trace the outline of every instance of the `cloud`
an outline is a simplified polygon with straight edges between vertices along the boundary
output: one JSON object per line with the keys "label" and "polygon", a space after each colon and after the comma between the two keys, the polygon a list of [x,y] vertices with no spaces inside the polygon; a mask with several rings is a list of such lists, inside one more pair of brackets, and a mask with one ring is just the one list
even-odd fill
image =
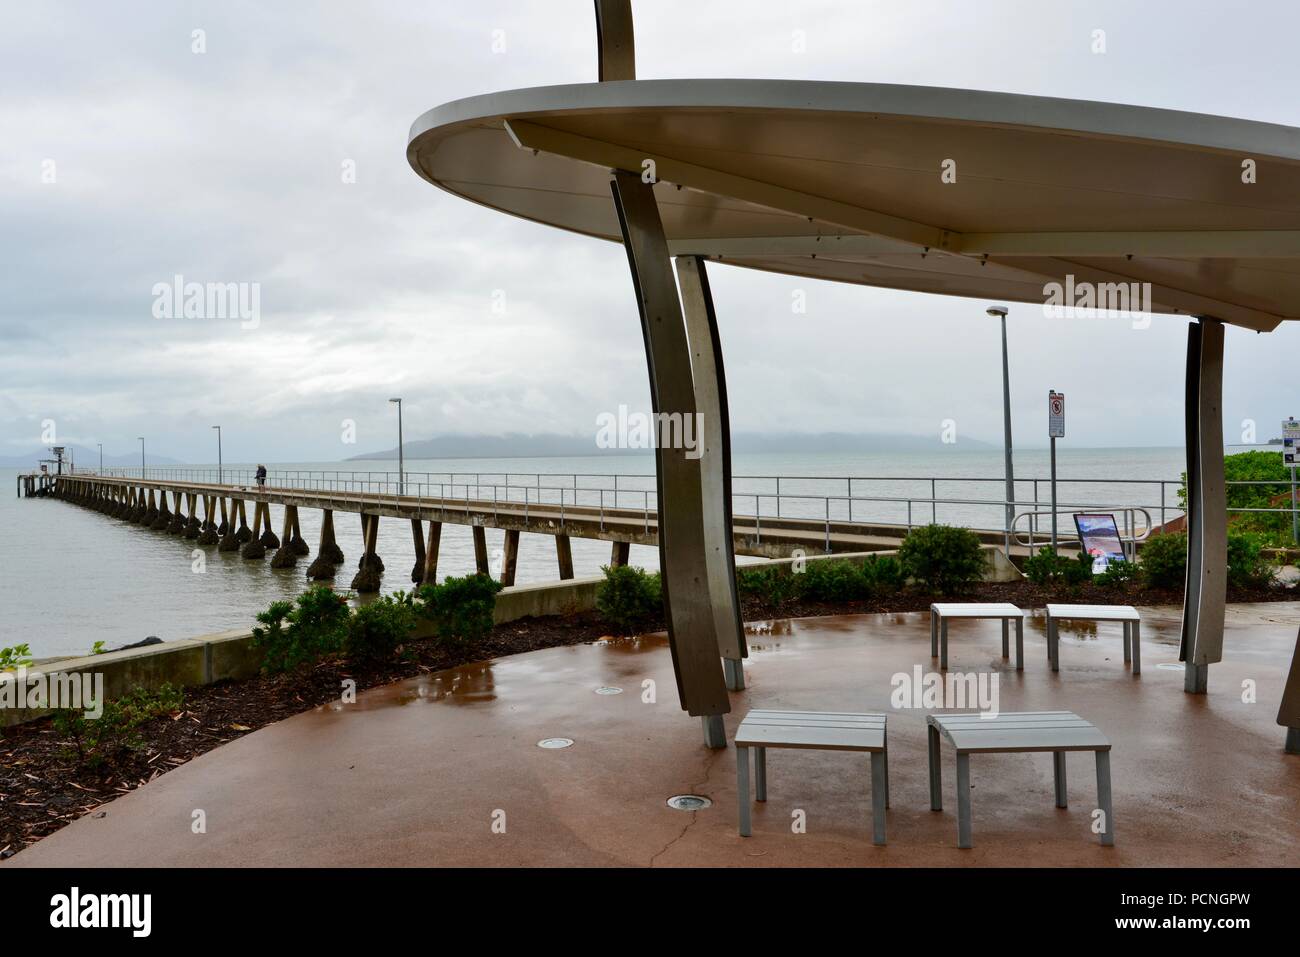
{"label": "cloud", "polygon": [[[24,451],[39,439],[41,419],[54,418],[66,439],[128,452],[140,433],[162,454],[197,460],[212,458],[210,424],[224,424],[230,457],[273,460],[335,459],[392,442],[391,394],[403,394],[408,437],[447,432],[589,432],[599,411],[648,404],[643,348],[624,255],[618,247],[505,217],[434,189],[410,172],[403,149],[410,121],[437,103],[497,89],[595,79],[591,3],[279,4],[157,1],[104,4],[65,2],[10,6],[0,44],[0,208],[0,337],[0,451]],[[1218,112],[1297,125],[1300,70],[1287,45],[1300,23],[1294,9],[1226,19],[1214,7],[1182,4],[989,4],[687,3],[636,4],[641,76],[773,76],[966,86]],[[946,417],[976,438],[1000,435],[999,341],[982,303],[820,283],[712,266],[736,430],[935,432]],[[1160,318],[1144,332],[1117,321],[1048,322],[1024,306],[1011,312],[1016,427],[1028,445],[1044,439],[1047,388],[1071,394],[1071,442],[1106,445],[1179,444],[1184,320]],[[1299,333],[1290,328],[1270,336],[1229,335],[1225,416],[1269,423],[1290,411]],[[256,330],[230,320],[154,319],[151,289],[178,274],[197,282],[258,283],[264,313]],[[1108,29],[1106,57],[1086,52],[1093,28]],[[358,446],[340,444],[341,420],[357,421]],[[790,313],[792,290],[807,291],[807,314]],[[193,31],[202,29],[207,52],[192,53]],[[793,52],[793,32],[803,30],[807,53]],[[504,31],[505,53],[493,53],[494,31]],[[49,160],[57,182],[41,182]]]}

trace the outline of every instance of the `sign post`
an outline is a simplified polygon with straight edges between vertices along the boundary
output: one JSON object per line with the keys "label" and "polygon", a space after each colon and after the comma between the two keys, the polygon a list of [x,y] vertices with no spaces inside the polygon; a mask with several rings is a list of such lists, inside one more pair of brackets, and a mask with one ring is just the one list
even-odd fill
{"label": "sign post", "polygon": [[1049,389],[1049,400],[1048,404],[1049,418],[1051,507],[1051,546],[1054,557],[1057,553],[1058,547],[1057,493],[1056,439],[1065,436],[1065,395]]}
{"label": "sign post", "polygon": [[1300,465],[1300,422],[1293,418],[1289,418],[1282,423],[1283,457],[1284,465],[1290,469],[1291,477],[1291,493],[1293,536],[1293,542],[1300,545],[1300,511],[1297,511],[1297,469]]}

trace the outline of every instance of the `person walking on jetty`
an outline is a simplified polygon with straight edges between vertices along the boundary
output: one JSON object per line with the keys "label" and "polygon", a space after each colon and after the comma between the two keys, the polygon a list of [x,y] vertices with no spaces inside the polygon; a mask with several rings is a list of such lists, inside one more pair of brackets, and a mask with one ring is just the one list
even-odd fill
{"label": "person walking on jetty", "polygon": [[264,465],[260,464],[257,467],[255,475],[256,481],[259,487],[265,487],[267,475],[267,470]]}

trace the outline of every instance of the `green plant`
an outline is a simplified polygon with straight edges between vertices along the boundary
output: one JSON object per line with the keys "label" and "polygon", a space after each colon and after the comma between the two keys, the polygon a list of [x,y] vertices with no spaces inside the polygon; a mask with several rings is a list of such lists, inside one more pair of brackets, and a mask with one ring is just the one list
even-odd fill
{"label": "green plant", "polygon": [[862,575],[867,583],[869,592],[874,596],[880,596],[892,594],[898,591],[904,586],[906,579],[901,563],[894,556],[884,555],[869,555],[863,562],[861,568]]}
{"label": "green plant", "polygon": [[983,577],[987,564],[978,535],[967,529],[937,524],[931,524],[913,529],[904,540],[898,551],[898,559],[906,576],[943,595],[950,595],[962,591]]}
{"label": "green plant", "polygon": [[93,656],[107,653],[108,649],[104,640],[98,640],[93,643],[90,653]]}
{"label": "green plant", "polygon": [[467,644],[477,643],[486,637],[493,627],[496,594],[503,586],[488,575],[473,574],[459,578],[450,577],[438,585],[426,584],[419,589],[416,612],[433,622],[439,640],[450,643]]}
{"label": "green plant", "polygon": [[760,566],[740,570],[737,574],[737,584],[740,595],[760,601],[771,607],[778,607],[796,594],[796,576],[783,567]]}
{"label": "green plant", "polygon": [[865,599],[869,593],[869,583],[858,565],[842,559],[823,559],[806,562],[802,571],[794,576],[794,586],[799,597],[812,601],[837,602]]}
{"label": "green plant", "polygon": [[53,729],[61,736],[72,742],[78,761],[92,767],[111,762],[124,750],[136,750],[143,745],[137,729],[151,718],[180,711],[184,702],[183,690],[169,684],[165,684],[156,690],[136,689],[116,700],[104,702],[101,715],[96,718],[87,718],[81,710],[58,710],[52,720]]}
{"label": "green plant", "polygon": [[1139,569],[1141,581],[1148,587],[1162,589],[1184,588],[1186,575],[1187,537],[1185,532],[1155,534],[1144,543],[1139,553],[1140,562]]}
{"label": "green plant", "polygon": [[1273,582],[1275,573],[1273,566],[1263,557],[1264,536],[1248,533],[1229,533],[1227,537],[1227,579],[1230,586],[1238,588],[1252,588],[1265,587]]}
{"label": "green plant", "polygon": [[347,631],[349,616],[347,596],[335,592],[327,586],[317,585],[308,589],[293,602],[286,600],[276,601],[265,611],[255,616],[262,626],[253,628],[253,644],[263,655],[263,671],[270,673],[288,671],[337,651],[341,646]]}
{"label": "green plant", "polygon": [[596,608],[602,619],[621,634],[637,634],[663,613],[661,578],[656,574],[652,575],[639,568],[625,565],[602,567],[604,578],[597,587]]}
{"label": "green plant", "polygon": [[1106,569],[1094,579],[1099,585],[1109,588],[1122,588],[1139,581],[1139,570],[1137,564],[1124,560],[1113,560],[1107,564]]}
{"label": "green plant", "polygon": [[1043,546],[1038,553],[1025,560],[1024,573],[1032,583],[1040,585],[1065,585],[1076,588],[1092,580],[1093,558],[1082,551],[1071,557],[1054,553],[1050,546]]}
{"label": "green plant", "polygon": [[[1280,451],[1253,450],[1225,456],[1226,504],[1229,509],[1267,509],[1288,507],[1290,476]],[[1281,512],[1230,512],[1228,514],[1229,523],[1235,530],[1260,534],[1264,545],[1285,546],[1291,544],[1291,516]],[[1177,491],[1180,503],[1186,510],[1186,472],[1182,477],[1184,485]],[[1271,484],[1253,485],[1234,485],[1235,482],[1265,482]]]}
{"label": "green plant", "polygon": [[412,603],[404,597],[382,596],[358,607],[347,621],[344,646],[348,659],[355,662],[379,662],[391,659],[399,646],[408,636],[415,622],[416,615]]}
{"label": "green plant", "polygon": [[0,671],[16,670],[17,668],[30,666],[32,662],[29,645],[25,643],[10,647],[0,648]]}

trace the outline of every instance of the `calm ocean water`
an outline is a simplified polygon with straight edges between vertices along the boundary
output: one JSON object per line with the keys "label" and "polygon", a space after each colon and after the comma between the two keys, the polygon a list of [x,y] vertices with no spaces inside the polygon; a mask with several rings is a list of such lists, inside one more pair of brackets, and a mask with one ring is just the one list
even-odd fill
{"label": "calm ocean water", "polygon": [[[5,598],[0,647],[27,641],[36,657],[85,653],[97,639],[112,647],[153,635],[168,640],[252,625],[253,615],[276,599],[293,597],[305,587],[305,560],[294,570],[272,570],[267,562],[247,562],[234,554],[205,549],[201,566],[193,560],[194,542],[53,500],[15,498],[15,470],[0,470],[0,556]],[[757,493],[764,517],[776,513],[775,482],[741,476],[801,476],[781,482],[783,515],[848,517],[844,476],[882,479],[853,481],[853,519],[907,522],[907,502],[865,500],[931,497],[929,477],[1001,479],[1001,452],[944,450],[850,454],[744,455],[735,457],[737,512],[752,514]],[[1184,464],[1182,449],[1061,449],[1058,454],[1061,503],[1101,506],[1147,505],[1158,521],[1161,494],[1158,485],[1092,485],[1088,479],[1178,480]],[[478,473],[486,494],[509,473],[512,484],[566,485],[574,473],[619,477],[619,505],[640,504],[640,488],[651,488],[653,461],[647,456],[582,458],[407,461],[408,490],[413,490],[418,472]],[[384,591],[408,588],[414,553],[409,525],[392,519],[381,526],[378,550],[386,565]],[[521,584],[557,578],[552,538],[525,534],[521,540],[516,580]],[[440,554],[439,577],[473,570],[472,538],[468,527],[445,525]],[[1016,452],[1017,500],[1031,500],[1036,477],[1041,500],[1048,499],[1048,451],[1026,450]],[[936,505],[938,521],[1000,528],[1002,507],[957,503]],[[360,552],[360,522],[356,515],[336,514],[337,538],[347,557],[336,584],[347,586]],[[937,497],[963,500],[1001,498],[1001,484],[941,481],[936,484]],[[593,575],[609,560],[609,543],[573,540],[575,574]],[[299,463],[270,466],[274,470],[397,469],[397,463]],[[305,510],[301,516],[304,536],[315,550],[321,513]],[[657,550],[634,545],[631,561],[646,568],[657,568]],[[912,519],[919,524],[932,519],[929,503],[912,505]],[[612,479],[579,478],[579,486],[612,488]],[[503,532],[487,530],[489,552],[501,549]],[[1166,488],[1168,518],[1176,514],[1176,486]]]}

